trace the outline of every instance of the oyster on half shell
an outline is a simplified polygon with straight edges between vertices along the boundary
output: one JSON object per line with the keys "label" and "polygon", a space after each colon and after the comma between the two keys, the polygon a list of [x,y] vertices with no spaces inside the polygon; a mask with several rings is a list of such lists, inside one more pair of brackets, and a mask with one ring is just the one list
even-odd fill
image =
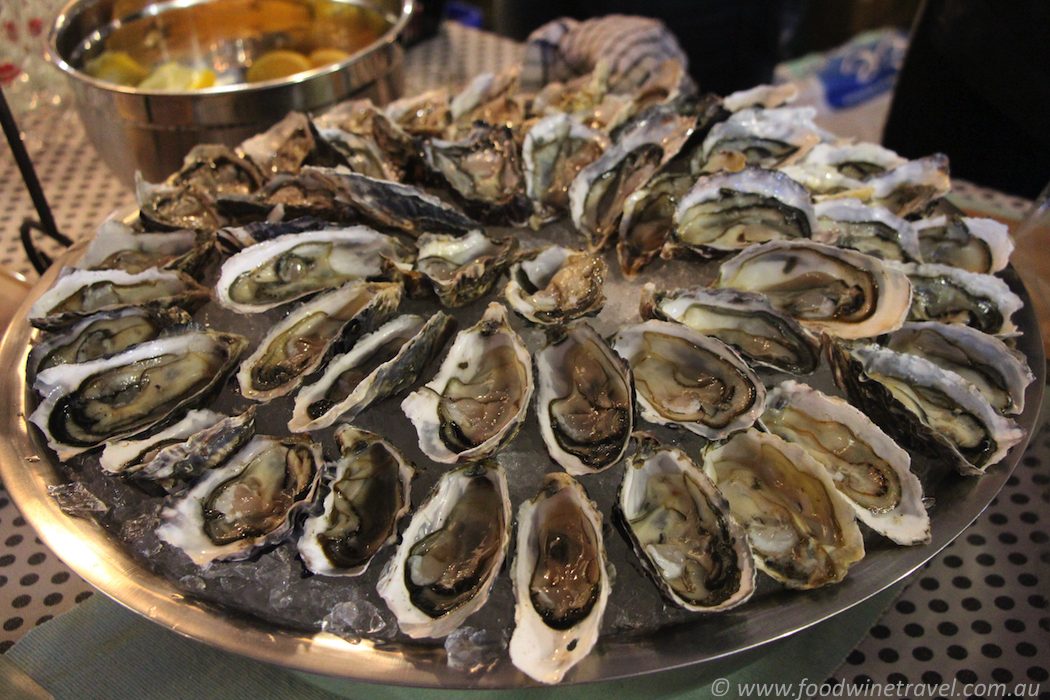
{"label": "oyster on half shell", "polygon": [[522,148],[526,193],[532,201],[536,212],[535,219],[539,222],[550,221],[569,209],[569,187],[581,170],[599,157],[609,145],[609,140],[605,135],[586,126],[567,114],[558,113],[538,120],[526,133]]}
{"label": "oyster on half shell", "polygon": [[1006,336],[1018,335],[1018,330],[1012,319],[1013,314],[1022,308],[1023,302],[1002,279],[993,275],[969,272],[963,269],[946,265],[928,264],[902,264],[897,268],[908,276],[914,291],[908,317],[909,321],[932,321],[967,325],[985,333]]}
{"label": "oyster on half shell", "polygon": [[956,216],[941,216],[916,222],[915,227],[921,252],[921,261],[934,264],[946,264],[972,272],[989,274],[998,272],[1005,268],[1014,247],[1007,226],[993,219]]}
{"label": "oyster on half shell", "polygon": [[474,230],[463,236],[439,234],[422,234],[417,241],[418,255],[415,268],[430,281],[442,303],[447,307],[454,308],[467,304],[489,293],[502,274],[513,261],[519,248],[519,239],[510,237],[497,240],[490,239],[480,230]]}
{"label": "oyster on half shell", "polygon": [[608,269],[602,257],[593,253],[556,246],[551,246],[522,254],[522,260],[511,267],[504,295],[511,308],[527,320],[542,325],[559,324],[584,316],[597,314],[605,303],[604,282]]}

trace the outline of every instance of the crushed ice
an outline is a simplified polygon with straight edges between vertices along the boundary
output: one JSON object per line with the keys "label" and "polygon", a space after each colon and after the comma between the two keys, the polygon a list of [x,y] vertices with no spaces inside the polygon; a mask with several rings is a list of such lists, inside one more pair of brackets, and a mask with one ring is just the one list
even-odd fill
{"label": "crushed ice", "polygon": [[449,667],[469,673],[476,673],[489,670],[501,659],[508,644],[507,633],[503,630],[479,629],[467,626],[455,630],[447,636],[444,643]]}
{"label": "crushed ice", "polygon": [[396,631],[384,618],[379,608],[375,605],[365,600],[350,600],[337,603],[321,621],[321,627],[322,631],[331,633],[351,641],[358,641],[362,638],[385,639],[392,638]]}

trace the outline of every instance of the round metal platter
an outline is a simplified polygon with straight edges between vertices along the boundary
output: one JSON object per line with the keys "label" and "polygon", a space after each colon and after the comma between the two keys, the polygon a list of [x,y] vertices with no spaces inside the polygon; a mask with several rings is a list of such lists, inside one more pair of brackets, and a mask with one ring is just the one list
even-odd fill
{"label": "round metal platter", "polygon": [[[298,631],[186,596],[172,582],[148,569],[94,520],[68,516],[48,493],[48,486],[67,481],[40,436],[25,420],[34,399],[24,379],[32,329],[25,319],[32,302],[52,283],[60,264],[56,264],[32,289],[0,343],[0,363],[9,369],[0,376],[0,424],[6,437],[0,444],[0,476],[20,510],[45,543],[72,569],[99,590],[127,608],[175,632],[227,651],[294,669],[341,678],[398,685],[456,688],[504,688],[536,685],[504,658],[486,673],[470,674],[450,667],[440,646],[395,642],[347,641],[332,635]],[[908,576],[958,536],[1000,491],[1025,450],[1027,438],[981,478],[947,477],[931,493],[932,542],[924,546],[902,547],[869,535],[867,554],[840,584],[804,593],[773,586],[738,609],[712,616],[697,615],[647,634],[604,634],[593,652],[566,677],[568,683],[596,682],[692,666],[702,673],[705,665],[720,660],[727,664],[762,652],[761,647],[845,611]],[[1027,390],[1026,409],[1017,420],[1030,436],[1035,427],[1045,381],[1045,362],[1036,319],[1027,303],[1014,319],[1025,334],[1016,341],[1037,377]],[[1011,268],[1003,275],[1010,286],[1027,301],[1029,297]]]}

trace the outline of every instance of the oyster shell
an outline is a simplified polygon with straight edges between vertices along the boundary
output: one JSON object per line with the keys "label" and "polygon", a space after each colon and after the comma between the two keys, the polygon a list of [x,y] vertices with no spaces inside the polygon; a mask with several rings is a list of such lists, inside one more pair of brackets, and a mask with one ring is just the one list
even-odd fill
{"label": "oyster shell", "polygon": [[701,177],[679,201],[675,210],[672,239],[676,244],[706,256],[745,248],[757,243],[781,239],[810,238],[817,228],[810,196],[804,188],[783,173],[755,168],[746,168],[740,172],[722,173]]}
{"label": "oyster shell", "polygon": [[297,174],[317,147],[317,138],[315,129],[308,116],[300,112],[290,112],[287,116],[264,132],[245,140],[237,147],[237,151],[257,165],[267,178],[280,174]]}
{"label": "oyster shell", "polygon": [[402,401],[401,408],[417,430],[420,449],[434,461],[449,463],[477,460],[492,454],[513,438],[525,417],[533,389],[531,356],[520,338],[509,325],[505,307],[493,301],[478,323],[458,334],[434,378]]}
{"label": "oyster shell", "polygon": [[871,337],[900,328],[906,318],[912,301],[912,285],[904,273],[864,254],[817,243],[796,241],[774,241],[747,249],[722,264],[715,286],[764,293],[773,307],[793,317],[805,327],[843,338]]}
{"label": "oyster shell", "polygon": [[299,553],[306,567],[313,573],[334,576],[357,576],[364,573],[373,557],[381,548],[396,541],[398,521],[409,511],[411,500],[411,482],[415,475],[415,469],[395,447],[373,433],[344,424],[334,434],[341,456],[322,474],[321,485],[328,490],[319,512],[307,518],[297,545]]}
{"label": "oyster shell", "polygon": [[1011,447],[1023,439],[1025,432],[1012,421],[999,415],[977,388],[958,375],[922,357],[900,353],[872,344],[844,345],[830,344],[829,354],[836,383],[847,392],[853,404],[861,407],[899,442],[913,452],[931,455],[939,464],[951,464],[962,474],[979,475],[1004,458]]}
{"label": "oyster shell", "polygon": [[659,424],[681,426],[709,440],[720,439],[752,425],[763,410],[765,389],[761,381],[733,349],[721,341],[706,336],[677,323],[650,320],[619,330],[613,344],[615,351],[627,361],[632,371],[642,419]]}
{"label": "oyster shell", "polygon": [[378,586],[379,594],[396,617],[401,631],[412,638],[446,636],[484,605],[504,559],[510,540],[511,510],[505,473],[495,461],[484,461],[453,469],[442,475],[424,503],[419,506],[404,532],[398,548],[383,570]]}
{"label": "oyster shell", "polygon": [[351,342],[390,316],[400,303],[403,289],[400,283],[375,283],[353,282],[319,296],[300,306],[271,328],[255,350],[241,365],[237,377],[241,392],[246,398],[265,401],[287,394],[300,385],[304,378],[320,367],[337,341]]}
{"label": "oyster shell", "polygon": [[727,442],[704,452],[704,469],[729,503],[730,511],[746,532],[758,568],[791,589],[813,589],[843,580],[850,566],[864,557],[864,543],[851,506],[836,488],[826,469],[804,450],[774,435],[752,429],[735,435]]}
{"label": "oyster shell", "polygon": [[239,155],[226,146],[217,144],[201,144],[191,148],[184,158],[182,167],[166,181],[167,185],[177,188],[190,186],[214,195],[225,194],[247,194],[259,188],[265,180],[265,176],[255,164]]}
{"label": "oyster shell", "polygon": [[295,175],[280,174],[275,176],[259,190],[249,195],[241,196],[230,195],[219,197],[217,201],[219,212],[235,221],[247,220],[255,223],[265,219],[269,223],[309,216],[324,217],[325,222],[357,223],[359,217],[350,205],[337,199],[337,195],[330,182],[318,176],[314,171],[308,169]]}
{"label": "oyster shell", "polygon": [[743,155],[748,165],[768,168],[783,164],[789,157],[796,159],[817,144],[830,139],[831,135],[817,127],[813,121],[817,111],[810,107],[781,107],[772,109],[746,108],[735,112],[725,121],[714,125],[704,141],[702,149],[698,154],[702,160],[703,166],[694,165],[694,172],[718,170],[715,164],[728,153],[738,153]]}
{"label": "oyster shell", "polygon": [[705,335],[711,336],[729,345],[750,362],[765,367],[794,374],[809,374],[816,370],[820,361],[820,342],[795,320],[773,308],[763,295],[731,289],[717,289],[701,287],[659,293],[651,282],[642,288],[639,314],[644,319],[657,319],[677,322]]}
{"label": "oyster shell", "polygon": [[1035,379],[1023,355],[1006,345],[1002,340],[967,326],[942,324],[933,322],[911,322],[884,338],[882,343],[892,350],[922,357],[945,369],[956,373],[975,386],[999,413],[1018,414],[1024,411],[1025,389]]}
{"label": "oyster shell", "polygon": [[220,305],[242,313],[262,312],[319,291],[331,290],[349,282],[379,278],[385,274],[390,263],[403,260],[407,254],[397,240],[364,226],[286,234],[248,247],[225,261],[216,285],[216,299]]}
{"label": "oyster shell", "polygon": [[318,137],[322,139],[340,156],[341,164],[353,172],[373,178],[396,181],[401,179],[401,172],[393,166],[373,139],[367,136],[332,127],[318,128]]}
{"label": "oyster shell", "polygon": [[867,205],[855,198],[839,198],[816,203],[815,210],[819,229],[826,234],[829,241],[840,247],[849,248],[881,259],[902,262],[922,261],[923,257],[917,232],[915,227],[881,207]]}
{"label": "oyster shell", "polygon": [[100,466],[105,473],[117,475],[134,472],[153,459],[159,451],[170,445],[181,443],[198,432],[216,424],[223,419],[222,415],[208,409],[195,409],[187,412],[182,419],[162,430],[148,436],[106,442],[99,459]]}
{"label": "oyster shell", "polygon": [[225,223],[223,217],[219,214],[214,197],[206,191],[191,184],[174,187],[166,184],[152,184],[145,181],[136,172],[136,196],[139,207],[139,219],[144,228],[148,230],[170,231],[187,229],[207,231],[214,230]]}
{"label": "oyster shell", "polygon": [[156,233],[146,233],[138,232],[119,220],[109,219],[101,225],[75,266],[80,269],[119,269],[131,273],[138,273],[153,267],[182,271],[192,275],[201,271],[213,260],[215,251],[215,239],[213,235],[198,231],[187,230]]}
{"label": "oyster shell", "polygon": [[766,409],[760,420],[765,429],[801,447],[827,469],[837,489],[847,499],[860,520],[877,532],[904,546],[930,542],[930,522],[923,500],[922,486],[910,467],[910,456],[863,413],[843,400],[794,381],[785,381],[767,394]]}
{"label": "oyster shell", "polygon": [[869,179],[866,184],[870,186],[872,199],[878,204],[885,207],[898,216],[903,217],[922,212],[932,201],[948,194],[951,188],[948,170],[948,158],[942,154],[935,154],[921,159],[910,161]]}
{"label": "oyster shell", "polygon": [[877,144],[864,142],[839,144],[822,143],[813,147],[803,158],[803,163],[829,166],[845,177],[860,181],[865,181],[905,164],[907,161],[892,151]]}
{"label": "oyster shell", "polygon": [[602,516],[581,486],[568,474],[554,473],[545,476],[539,492],[533,499],[523,502],[518,510],[516,553],[511,569],[516,601],[514,630],[509,645],[510,658],[514,665],[535,680],[548,684],[560,682],[566,672],[588,655],[596,642],[611,586],[606,568],[606,554],[602,534]]}
{"label": "oyster shell", "polygon": [[523,255],[524,259],[510,267],[509,279],[503,294],[513,310],[531,322],[545,325],[562,323],[584,316],[597,314],[605,303],[604,284],[607,268],[603,259],[595,254],[554,245]]}
{"label": "oyster shell", "polygon": [[519,246],[518,239],[509,237],[497,240],[490,239],[480,230],[474,230],[463,236],[456,236],[440,234],[422,234],[417,241],[418,254],[415,268],[430,281],[442,304],[453,309],[468,304],[489,293],[499,278],[516,257]]}
{"label": "oyster shell", "polygon": [[940,216],[920,221],[915,224],[922,261],[927,263],[951,265],[971,272],[989,274],[999,272],[1006,267],[1014,247],[1006,225],[992,219],[982,218]]}
{"label": "oyster shell", "polygon": [[215,560],[241,560],[249,557],[261,548],[275,544],[290,535],[295,514],[314,498],[323,460],[320,446],[304,436],[285,437],[257,436],[221,467],[211,470],[191,488],[167,504],[160,514],[161,522],[155,532],[161,540],[180,549],[198,566],[206,568]]}
{"label": "oyster shell", "polygon": [[36,300],[29,311],[28,318],[33,326],[47,330],[61,329],[99,312],[109,312],[133,306],[146,306],[157,308],[176,306],[193,311],[209,297],[210,293],[185,274],[171,271],[163,271],[152,268],[133,274],[118,270],[77,270],[66,268],[52,286]]}
{"label": "oyster shell", "polygon": [[690,173],[673,173],[667,172],[656,176],[647,184],[633,193],[626,199],[619,229],[619,237],[616,248],[618,261],[625,277],[632,278],[644,267],[660,254],[674,226],[674,213],[681,198],[696,181]]}
{"label": "oyster shell", "polygon": [[517,95],[519,83],[517,67],[498,73],[482,73],[474,77],[463,89],[451,99],[449,107],[452,124],[445,131],[447,138],[455,138],[470,130],[475,122],[480,121],[493,125],[516,127],[523,121],[525,112],[523,103]]}
{"label": "oyster shell", "polygon": [[946,265],[921,264],[903,264],[897,267],[907,275],[914,290],[908,320],[915,321],[934,321],[969,325],[985,333],[1006,336],[1018,334],[1018,330],[1012,319],[1013,314],[1024,306],[1022,300],[1012,292],[1004,281],[992,275],[974,273]]}
{"label": "oyster shell", "polygon": [[713,612],[730,609],[747,601],[755,590],[755,567],[746,535],[729,510],[729,505],[712,482],[681,449],[645,443],[628,461],[614,511],[625,534],[646,571],[664,595],[676,605],[695,612]]}
{"label": "oyster shell", "polygon": [[725,108],[733,113],[750,108],[758,108],[771,109],[780,107],[794,102],[798,95],[798,89],[795,83],[789,83],[777,85],[759,85],[749,89],[737,91],[728,95],[724,99]]}
{"label": "oyster shell", "polygon": [[584,125],[568,114],[558,113],[538,120],[526,133],[522,148],[522,156],[526,193],[533,203],[537,223],[553,220],[560,214],[569,211],[569,187],[580,171],[599,157],[609,145],[609,140],[605,135]]}
{"label": "oyster shell", "polygon": [[450,99],[447,88],[439,88],[418,94],[404,97],[389,103],[384,109],[386,116],[408,133],[417,136],[440,136],[451,123]]}
{"label": "oyster shell", "polygon": [[303,387],[296,397],[292,418],[287,425],[295,433],[328,427],[340,418],[350,422],[363,410],[373,403],[398,393],[415,383],[425,366],[442,348],[456,323],[451,317],[439,311],[426,320],[416,315],[399,316],[357,341],[347,353],[334,357],[329,361],[321,378]]}
{"label": "oyster shell", "polygon": [[62,461],[95,447],[103,442],[136,434],[163,423],[183,410],[200,402],[225,381],[248,341],[236,334],[198,331],[164,337],[140,344],[113,356],[81,363],[58,366],[39,372],[34,383],[34,390],[44,398],[29,418],[44,434],[52,449]]}
{"label": "oyster shell", "polygon": [[633,429],[634,391],[627,365],[586,322],[580,322],[565,329],[558,328],[551,334],[547,345],[536,354],[537,394],[537,411],[541,434],[550,456],[570,474],[576,476],[602,471],[619,461],[625,452]]}

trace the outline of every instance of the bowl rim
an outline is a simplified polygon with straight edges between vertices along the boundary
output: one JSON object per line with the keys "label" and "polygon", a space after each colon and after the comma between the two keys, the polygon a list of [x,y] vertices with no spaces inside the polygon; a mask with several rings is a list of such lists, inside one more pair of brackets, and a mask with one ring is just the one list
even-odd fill
{"label": "bowl rim", "polygon": [[[403,31],[415,13],[415,0],[395,0],[401,9],[398,17],[380,37],[340,61],[279,78],[251,83],[242,82],[192,90],[141,90],[136,87],[125,86],[93,77],[69,63],[58,48],[58,37],[69,25],[72,18],[86,5],[94,4],[95,0],[67,0],[50,26],[44,50],[44,60],[69,77],[101,91],[151,99],[181,99],[263,92],[269,89],[284,88],[335,74],[358,62],[366,56],[376,54],[382,49],[398,42]],[[121,23],[133,21],[160,13],[149,9],[160,7],[176,10],[219,1],[215,0],[163,0],[154,2],[139,10],[115,21]],[[362,0],[339,0],[344,4],[363,6],[369,4]]]}

